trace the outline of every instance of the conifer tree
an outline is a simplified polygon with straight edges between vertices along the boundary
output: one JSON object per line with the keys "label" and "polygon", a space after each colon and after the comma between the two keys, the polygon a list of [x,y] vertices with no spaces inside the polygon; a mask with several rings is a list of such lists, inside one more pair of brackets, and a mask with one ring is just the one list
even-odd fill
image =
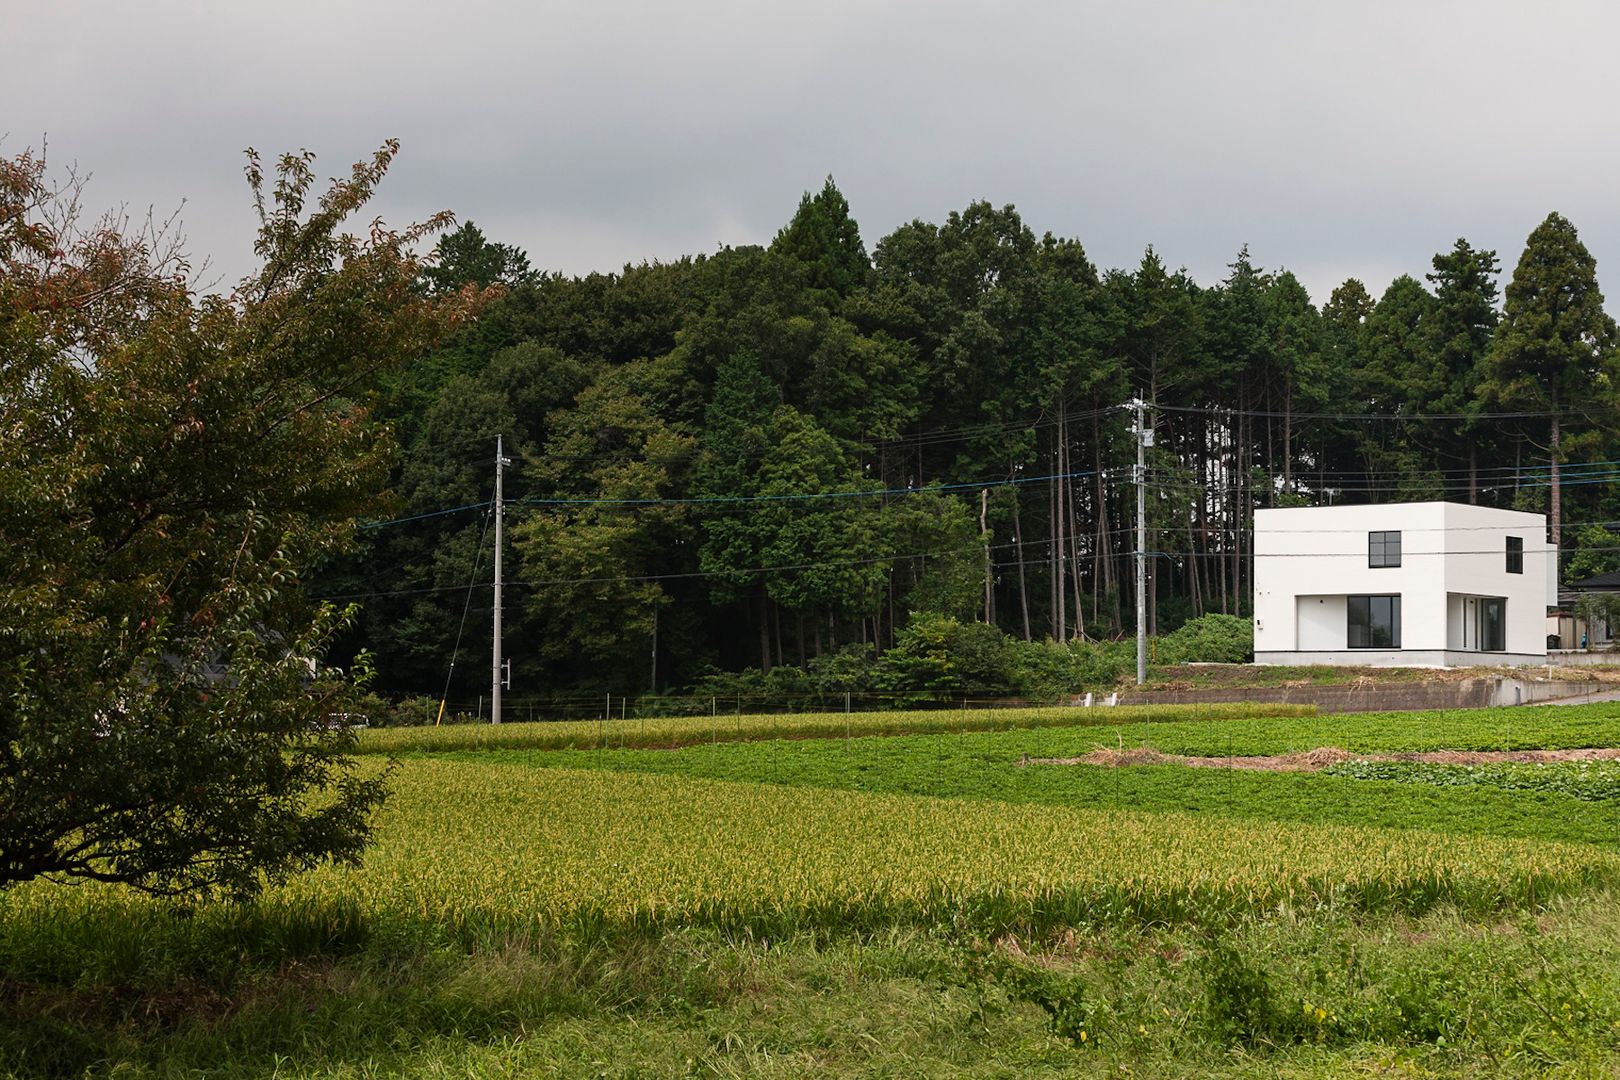
{"label": "conifer tree", "polygon": [[1550,540],[1558,546],[1561,535],[1562,499],[1560,468],[1564,458],[1569,418],[1587,428],[1599,424],[1612,426],[1616,391],[1615,351],[1616,325],[1605,311],[1595,274],[1595,260],[1579,239],[1573,223],[1554,211],[1531,233],[1506,291],[1503,317],[1489,355],[1487,377],[1481,388],[1481,398],[1500,407],[1545,415],[1525,419],[1524,431],[1544,438],[1550,473]]}

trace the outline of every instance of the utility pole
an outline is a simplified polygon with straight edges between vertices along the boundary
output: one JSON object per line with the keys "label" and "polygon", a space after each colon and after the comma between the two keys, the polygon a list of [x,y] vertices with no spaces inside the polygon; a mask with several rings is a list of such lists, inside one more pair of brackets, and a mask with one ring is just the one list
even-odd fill
{"label": "utility pole", "polygon": [[1144,404],[1139,395],[1130,403],[1134,411],[1136,431],[1137,457],[1135,476],[1137,499],[1136,553],[1135,564],[1135,587],[1137,638],[1137,659],[1136,682],[1140,686],[1145,682],[1147,658],[1146,591],[1146,559],[1145,544],[1146,526],[1145,503],[1145,448],[1152,444],[1152,433],[1145,427]]}
{"label": "utility pole", "polygon": [[498,435],[495,459],[495,491],[493,507],[494,523],[494,560],[491,722],[498,725],[502,722],[502,702],[501,695],[506,674],[503,663],[502,650],[502,562],[504,506],[503,491],[503,467],[511,464],[510,459],[504,456],[502,436]]}

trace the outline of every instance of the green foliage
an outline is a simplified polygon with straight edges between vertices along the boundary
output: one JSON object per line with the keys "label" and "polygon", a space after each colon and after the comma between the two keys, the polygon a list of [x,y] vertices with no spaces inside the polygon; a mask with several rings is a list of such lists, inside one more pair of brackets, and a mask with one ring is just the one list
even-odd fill
{"label": "green foliage", "polygon": [[475,224],[469,221],[442,237],[435,249],[433,261],[421,269],[422,280],[433,294],[451,295],[467,286],[480,290],[493,286],[512,287],[532,283],[536,277],[525,252],[509,245],[490,242]]}
{"label": "green foliage", "polygon": [[[577,765],[731,780],[1087,808],[1117,807],[1296,823],[1336,822],[1614,846],[1620,836],[1620,802],[1579,798],[1575,793],[1480,784],[1447,786],[1364,781],[1330,772],[1274,772],[1165,764],[1116,767],[1068,763],[1099,750],[1153,748],[1162,752],[1220,759],[1338,746],[1359,753],[1620,745],[1620,716],[1613,705],[1331,716],[1252,712],[1256,705],[1137,707],[922,712],[910,714],[869,714],[845,728],[840,715],[744,719],[741,738],[820,734],[828,743],[809,738],[702,746],[701,718],[693,718],[692,753],[618,751],[602,755],[576,753],[508,759],[510,763]],[[490,733],[487,727],[460,735],[439,736],[431,732],[369,733],[372,747],[538,747],[546,732]],[[677,742],[655,725],[640,733],[634,724],[606,733],[609,746],[673,745]],[[579,724],[575,747],[603,746],[602,729]],[[841,740],[846,733],[889,734],[889,738]]]}
{"label": "green foliage", "polygon": [[[1223,280],[1203,286],[1150,246],[1132,268],[1099,270],[1079,239],[1036,233],[1014,207],[976,201],[935,221],[907,221],[868,247],[832,179],[806,195],[771,243],[576,278],[528,274],[522,254],[467,227],[441,243],[442,261],[420,286],[432,295],[483,282],[504,290],[474,327],[410,366],[381,402],[407,449],[394,483],[415,514],[488,499],[488,437],[501,431],[525,464],[515,482],[507,618],[516,692],[555,697],[689,688],[713,670],[797,668],[780,685],[802,685],[810,658],[866,641],[879,656],[897,647],[912,615],[986,623],[1018,639],[1001,692],[1048,698],[1111,684],[1130,664],[1114,640],[1132,630],[1130,437],[1118,405],[1139,392],[1155,406],[1147,513],[1152,629],[1164,633],[1207,614],[1248,615],[1255,581],[1246,532],[1255,508],[1440,498],[1541,510],[1585,528],[1620,514],[1605,485],[1553,483],[1549,460],[1620,458],[1612,345],[1590,255],[1556,214],[1531,236],[1498,319],[1498,256],[1460,239],[1374,298],[1353,278],[1317,304],[1289,270],[1264,268],[1244,247]],[[465,595],[454,583],[475,577],[480,522],[470,515],[411,524],[322,569],[320,594],[365,597],[364,621],[341,648],[371,647],[388,690],[439,693]],[[466,648],[487,650],[487,597],[472,593]],[[947,693],[953,684],[916,671],[895,676],[896,693]],[[1210,660],[1164,637],[1154,660]],[[451,672],[452,694],[476,694],[476,667]],[[1241,656],[1234,643],[1207,641],[1224,656]],[[1579,565],[1603,562],[1593,541]],[[1071,654],[1034,646],[1047,637]]]}
{"label": "green foliage", "polygon": [[1300,1035],[1304,1022],[1300,1012],[1286,1007],[1278,1001],[1278,993],[1269,974],[1258,960],[1235,947],[1232,942],[1216,933],[1200,952],[1196,963],[1203,986],[1199,1014],[1211,1037],[1220,1043],[1250,1046],[1287,1044]]}
{"label": "green foliage", "polygon": [[1484,786],[1512,791],[1550,792],[1592,802],[1620,801],[1620,761],[1592,761],[1541,763],[1497,763],[1477,765],[1449,765],[1425,763],[1377,761],[1352,761],[1327,767],[1324,772],[1329,775],[1361,780],[1374,780],[1448,787]]}
{"label": "green foliage", "polygon": [[329,717],[354,712],[353,691],[370,676],[364,659],[348,672],[325,661],[351,612],[303,600],[299,573],[352,541],[355,517],[379,511],[391,444],[369,417],[365,400],[378,372],[433,345],[458,310],[420,296],[414,246],[446,219],[396,233],[376,225],[364,240],[338,232],[368,202],[397,150],[392,142],[320,194],[308,154],[279,158],[269,174],[250,152],[247,173],[259,213],[258,268],[229,298],[193,294],[178,256],[151,251],[148,238],[77,227],[72,193],[52,198],[41,163],[25,159],[0,166],[0,428],[0,648],[0,886],[44,875],[126,882],[161,893],[253,892],[265,882],[328,860],[355,861],[384,792],[379,777],[352,769],[353,737]]}
{"label": "green foliage", "polygon": [[865,284],[871,275],[871,267],[857,225],[851,217],[847,201],[829,176],[820,192],[814,195],[806,192],[794,217],[773,241],[772,250],[801,264],[807,286],[816,290],[826,290],[841,296]]}
{"label": "green foliage", "polygon": [[963,623],[948,615],[914,616],[898,637],[895,646],[886,652],[877,677],[882,689],[945,697],[965,693],[982,694],[1002,691],[1012,683],[1012,660],[1008,639],[997,628],[981,623]]}
{"label": "green foliage", "polygon": [[1251,620],[1235,616],[1211,614],[1191,620],[1155,643],[1153,657],[1159,664],[1208,663],[1241,664],[1253,660],[1253,624]]}
{"label": "green foliage", "polygon": [[1577,582],[1620,569],[1620,534],[1600,524],[1591,523],[1580,526],[1572,530],[1574,534],[1574,551],[1567,557],[1563,578],[1570,582]]}

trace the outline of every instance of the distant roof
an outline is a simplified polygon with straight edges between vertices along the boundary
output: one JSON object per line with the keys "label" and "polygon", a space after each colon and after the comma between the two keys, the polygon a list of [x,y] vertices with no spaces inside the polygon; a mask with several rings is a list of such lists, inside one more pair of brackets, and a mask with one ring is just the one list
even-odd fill
{"label": "distant roof", "polygon": [[1620,571],[1616,571],[1598,575],[1579,581],[1569,583],[1567,588],[1578,591],[1591,591],[1620,589]]}

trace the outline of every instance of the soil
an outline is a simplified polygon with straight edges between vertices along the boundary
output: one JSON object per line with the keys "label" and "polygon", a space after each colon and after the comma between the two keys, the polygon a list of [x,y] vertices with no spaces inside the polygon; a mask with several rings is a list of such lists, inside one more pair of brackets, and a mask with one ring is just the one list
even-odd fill
{"label": "soil", "polygon": [[1211,757],[1164,754],[1150,747],[1115,749],[1101,747],[1085,756],[1068,758],[1023,758],[1018,765],[1091,765],[1109,767],[1152,764],[1170,764],[1204,768],[1233,768],[1264,771],[1316,771],[1349,761],[1406,762],[1451,765],[1477,765],[1499,763],[1542,763],[1620,760],[1620,748],[1591,748],[1556,750],[1474,751],[1451,750],[1373,754],[1353,754],[1336,747],[1319,747],[1308,751],[1283,755]]}

